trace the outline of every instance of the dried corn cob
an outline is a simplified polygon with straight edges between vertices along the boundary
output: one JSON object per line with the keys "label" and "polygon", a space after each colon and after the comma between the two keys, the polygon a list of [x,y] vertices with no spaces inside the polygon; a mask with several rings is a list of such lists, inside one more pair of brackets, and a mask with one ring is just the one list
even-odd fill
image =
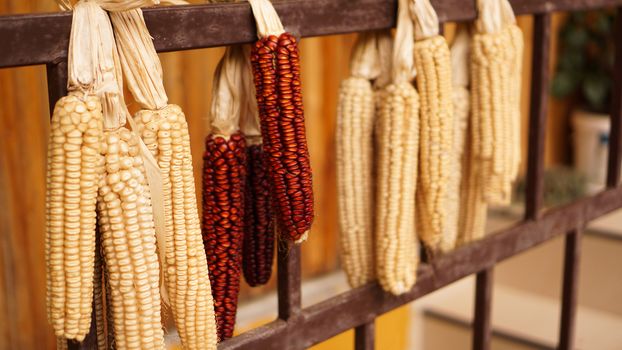
{"label": "dried corn cob", "polygon": [[478,160],[472,155],[474,154],[471,130],[474,123],[473,116],[470,112],[470,95],[467,87],[469,83],[469,59],[470,41],[466,28],[460,27],[451,49],[453,86],[454,92],[453,99],[457,130],[454,141],[457,159],[455,161],[460,170],[459,189],[452,188],[451,193],[459,193],[459,199],[451,198],[450,205],[454,200],[459,203],[457,217],[458,236],[457,237],[456,246],[460,246],[482,237],[484,234],[487,210],[487,205],[483,199],[483,191],[479,175],[479,167]]}
{"label": "dried corn cob", "polygon": [[417,19],[419,35],[414,46],[415,65],[418,73],[416,81],[421,103],[420,124],[420,139],[419,173],[417,189],[417,232],[430,254],[452,250],[455,244],[456,230],[448,230],[448,226],[456,227],[449,222],[448,207],[448,187],[452,170],[453,139],[455,126],[452,107],[452,97],[450,53],[446,40],[438,34],[438,19],[428,0],[415,2],[413,11]]}
{"label": "dried corn cob", "polygon": [[471,142],[472,134],[471,130],[472,126],[471,122],[467,129],[466,146],[462,159],[462,170],[463,174],[460,186],[460,200],[458,228],[459,232],[457,239],[456,246],[461,246],[483,237],[485,233],[485,228],[488,204],[483,200],[483,189],[477,160],[473,155],[473,142]]}
{"label": "dried corn cob", "polygon": [[47,211],[46,255],[47,267],[47,294],[48,316],[57,336],[82,341],[88,332],[91,324],[91,317],[93,285],[93,267],[95,256],[95,233],[97,184],[103,171],[99,165],[101,157],[100,149],[103,133],[103,118],[101,105],[97,96],[72,93],[57,102],[52,118],[48,150],[47,187],[46,203]]}
{"label": "dried corn cob", "polygon": [[160,271],[156,249],[156,242],[150,194],[139,149],[138,140],[129,130],[122,127],[114,131],[106,131],[104,148],[106,175],[100,182],[98,204],[102,242],[111,291],[111,302],[116,349],[160,349],[164,347],[163,332],[160,319],[160,298],[159,283]]}
{"label": "dried corn cob", "polygon": [[373,280],[375,276],[373,249],[373,188],[372,183],[374,104],[374,93],[371,82],[379,73],[377,38],[378,34],[361,34],[355,45],[351,61],[352,75],[340,84],[336,137],[339,216],[342,264],[351,287],[355,288]]}
{"label": "dried corn cob", "polygon": [[242,248],[244,229],[244,196],[246,180],[246,153],[244,136],[238,131],[241,112],[244,107],[240,99],[241,94],[239,84],[242,78],[245,56],[241,46],[229,47],[215,72],[210,119],[211,134],[207,137],[204,158],[203,181],[203,238],[208,259],[219,339],[224,340],[232,336],[235,322],[242,264]]}
{"label": "dried corn cob", "polygon": [[252,48],[251,56],[257,100],[263,138],[264,151],[267,156],[279,232],[282,236],[298,243],[305,240],[313,220],[313,192],[311,168],[306,138],[300,74],[299,52],[297,42],[293,35],[284,31],[276,13],[268,0],[250,0],[256,18],[260,38]]}
{"label": "dried corn cob", "polygon": [[130,90],[143,109],[133,117],[137,131],[156,160],[162,175],[162,190],[166,231],[164,280],[170,296],[171,307],[180,338],[185,349],[215,349],[217,341],[216,325],[206,257],[202,242],[200,223],[197,206],[188,127],[184,113],[179,106],[168,103],[161,77],[161,65],[144,22],[141,9],[131,11],[110,13],[119,45],[119,51]]}
{"label": "dried corn cob", "polygon": [[234,329],[241,268],[241,254],[243,234],[245,167],[245,142],[243,137],[239,132],[227,137],[216,135],[211,135],[206,142],[206,150],[204,155],[203,192],[203,210],[204,216],[203,227],[205,248],[208,258],[208,263],[214,301],[219,339],[224,340],[231,337]]}
{"label": "dried corn cob", "polygon": [[214,349],[216,345],[215,317],[213,311],[213,302],[206,257],[202,242],[193,174],[188,126],[183,112],[179,106],[170,104],[158,111],[144,109],[136,113],[134,119],[138,131],[147,147],[156,159],[161,170],[167,231],[166,242],[166,250],[167,270],[165,274],[166,285],[169,292],[172,311],[182,343],[186,349]]}
{"label": "dried corn cob", "polygon": [[397,295],[404,293],[414,285],[419,256],[415,230],[415,193],[417,173],[418,117],[419,106],[418,95],[410,83],[406,82],[399,84],[391,84],[378,93],[378,103],[377,146],[378,176],[376,208],[378,214],[376,228],[377,275],[383,289]]}
{"label": "dried corn cob", "polygon": [[244,200],[245,208],[243,254],[243,272],[248,285],[257,286],[267,283],[270,278],[274,257],[275,223],[272,201],[270,193],[270,178],[268,172],[267,160],[264,152],[257,106],[255,98],[256,94],[253,79],[252,69],[248,57],[251,48],[245,46],[243,52],[243,64],[241,71],[241,84],[243,88],[241,92],[240,130],[244,135],[247,147],[247,177]]}
{"label": "dried corn cob", "polygon": [[419,260],[419,250],[415,228],[415,195],[416,191],[419,135],[419,96],[410,81],[415,74],[413,60],[414,27],[408,13],[408,1],[400,0],[398,4],[398,22],[391,70],[392,79],[390,84],[377,92],[377,115],[376,136],[377,148],[376,221],[375,225],[376,241],[376,272],[380,285],[384,290],[397,295],[404,293],[412,288],[416,280],[416,270]]}
{"label": "dried corn cob", "polygon": [[[477,26],[478,31],[473,37],[471,61],[472,99],[474,124],[473,129],[474,155],[480,162],[480,177],[484,187],[484,199],[490,204],[506,205],[511,202],[512,184],[516,177],[520,161],[520,96],[522,49],[522,33],[514,23],[509,22],[497,27],[488,25],[482,18]],[[504,9],[510,12],[513,21],[511,10],[507,5]]]}
{"label": "dried corn cob", "polygon": [[452,73],[454,128],[453,146],[449,161],[452,168],[448,181],[447,190],[447,219],[444,236],[450,237],[456,242],[463,233],[459,230],[459,226],[461,207],[461,184],[462,180],[467,178],[471,175],[465,172],[463,165],[463,158],[465,146],[465,142],[469,120],[469,112],[470,106],[469,102],[468,79],[469,37],[466,27],[459,27],[455,38],[451,48],[451,61]]}
{"label": "dried corn cob", "polygon": [[246,179],[247,177],[244,200],[245,204],[244,217],[243,268],[245,280],[251,286],[257,286],[267,283],[271,275],[274,256],[274,224],[270,194],[270,188],[268,172],[266,168],[266,161],[261,144],[252,144],[247,147],[246,161],[247,167]]}

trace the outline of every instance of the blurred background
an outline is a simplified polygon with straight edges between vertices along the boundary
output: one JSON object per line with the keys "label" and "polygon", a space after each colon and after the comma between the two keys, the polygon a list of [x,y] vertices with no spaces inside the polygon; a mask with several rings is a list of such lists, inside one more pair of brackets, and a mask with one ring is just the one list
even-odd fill
{"label": "blurred background", "polygon": [[[0,69],[0,349],[53,349],[56,344],[45,314],[44,226],[45,166],[49,115],[45,66]],[[557,14],[553,17],[553,40],[549,65],[552,81],[546,144],[545,202],[547,206],[557,206],[603,187],[609,131],[607,112],[610,100],[614,12],[602,11],[593,13]],[[334,139],[337,93],[340,81],[348,75],[348,62],[355,34],[301,40],[302,69],[309,144],[314,174],[317,215],[310,238],[302,248],[303,304],[307,306],[347,290],[345,278],[339,267]],[[564,242],[559,238],[501,264],[496,268],[493,311],[494,349],[553,349],[556,345]],[[617,268],[618,257],[622,255],[622,213],[615,213],[591,225],[583,239],[577,332],[577,349],[622,349],[622,277]],[[376,345],[378,349],[469,349],[474,279],[466,279],[378,319]],[[204,137],[209,133],[204,121],[209,110],[214,69],[224,50],[215,48],[160,54],[169,101],[180,105],[186,113],[190,128],[196,180],[200,178]],[[275,280],[261,289],[243,286],[238,322],[238,332],[272,321],[276,315]],[[523,106],[523,154],[526,154],[533,22],[532,17],[519,17],[526,43],[522,96]],[[488,224],[490,232],[509,226],[522,218],[522,184],[519,180],[515,205],[490,209]],[[53,0],[0,0],[0,15],[57,11]],[[354,333],[347,332],[319,345],[313,349],[351,349]],[[456,25],[447,23],[445,33],[450,41]],[[170,341],[174,348],[174,331]],[[137,105],[128,100],[131,109]]]}

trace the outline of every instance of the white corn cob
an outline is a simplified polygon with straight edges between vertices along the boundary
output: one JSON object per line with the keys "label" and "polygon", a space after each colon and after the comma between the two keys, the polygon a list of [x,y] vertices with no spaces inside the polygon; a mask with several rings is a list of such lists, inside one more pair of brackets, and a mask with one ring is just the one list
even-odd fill
{"label": "white corn cob", "polygon": [[134,117],[137,127],[137,131],[158,162],[162,176],[167,231],[166,246],[167,269],[165,277],[173,313],[184,349],[216,349],[217,337],[214,310],[207,263],[202,238],[197,206],[188,128],[184,115],[180,107],[171,104],[158,111],[141,110]]}
{"label": "white corn cob", "polygon": [[414,88],[408,81],[390,85],[377,92],[378,103],[377,120],[377,167],[376,226],[376,270],[379,282],[383,289],[396,295],[407,292],[415,284],[419,255],[415,226],[415,195],[417,180],[417,149],[419,137],[419,98]]}
{"label": "white corn cob", "polygon": [[419,156],[419,173],[417,189],[417,233],[431,255],[437,252],[445,252],[454,248],[456,236],[455,230],[446,236],[450,218],[448,214],[448,189],[453,165],[451,163],[454,150],[454,140],[455,124],[452,106],[452,86],[450,55],[447,43],[442,36],[433,36],[416,42],[414,51],[417,74],[416,82],[421,104],[420,119]]}
{"label": "white corn cob", "polygon": [[102,243],[110,285],[112,314],[116,349],[164,349],[164,343],[160,312],[159,266],[150,192],[137,139],[130,131],[123,127],[114,131],[106,131],[104,149],[106,174],[100,183],[98,205]]}
{"label": "white corn cob", "polygon": [[472,97],[472,112],[474,116],[473,136],[475,157],[481,161],[480,177],[484,185],[484,199],[490,204],[505,205],[511,202],[512,184],[516,177],[520,161],[520,91],[522,52],[522,34],[516,25],[511,24],[504,27],[501,31],[492,33],[478,33],[473,36],[471,63]]}
{"label": "white corn cob", "polygon": [[52,118],[48,149],[46,206],[47,222],[46,234],[47,304],[48,319],[53,326],[56,335],[65,339],[83,340],[90,328],[93,291],[93,274],[95,254],[96,199],[98,182],[102,173],[100,148],[103,132],[102,119],[102,108],[98,97],[73,93],[57,101]]}
{"label": "white corn cob", "polygon": [[513,146],[512,151],[513,157],[511,165],[510,177],[510,181],[515,181],[519,173],[521,161],[521,105],[522,83],[522,66],[524,47],[524,41],[522,32],[518,26],[514,25],[509,25],[510,45],[512,46],[515,63],[511,71],[512,76],[511,81],[513,86],[510,100],[511,106],[511,116],[513,135]]}
{"label": "white corn cob", "polygon": [[481,181],[479,163],[476,157],[474,157],[471,125],[467,128],[466,146],[462,158],[462,177],[460,187],[460,199],[458,229],[459,234],[457,239],[456,246],[458,247],[479,239],[483,237],[485,233],[485,228],[488,204],[483,200],[483,185]]}
{"label": "white corn cob", "polygon": [[352,75],[340,84],[336,137],[339,217],[342,261],[350,286],[354,288],[372,281],[375,275],[373,248],[373,187],[372,183],[373,155],[374,94],[370,79],[378,73],[377,34],[361,34],[354,48],[352,59]]}
{"label": "white corn cob", "polygon": [[[470,210],[462,207],[468,204],[461,200],[469,193],[462,194],[462,181],[469,181],[469,165],[464,163],[471,160],[464,160],[470,153],[464,149],[471,146],[466,142],[467,136],[467,130],[470,120],[470,95],[468,90],[469,78],[468,62],[469,56],[469,36],[466,27],[459,27],[451,49],[452,78],[453,92],[454,129],[453,150],[450,161],[452,168],[448,186],[448,193],[447,212],[448,218],[445,236],[455,238],[457,246],[463,234],[460,224],[462,218],[461,214],[463,210]],[[467,211],[464,215],[468,215]]]}
{"label": "white corn cob", "polygon": [[455,144],[458,149],[456,162],[456,166],[460,168],[459,189],[451,188],[459,195],[457,213],[457,237],[456,246],[460,246],[483,237],[485,230],[485,226],[487,211],[487,205],[483,199],[483,188],[479,172],[480,170],[478,160],[474,155],[472,130],[475,123],[473,119],[475,115],[470,112],[470,95],[468,90],[469,74],[470,39],[465,28],[460,27],[451,49],[452,59],[452,70],[454,82],[454,113],[459,130],[456,135]]}

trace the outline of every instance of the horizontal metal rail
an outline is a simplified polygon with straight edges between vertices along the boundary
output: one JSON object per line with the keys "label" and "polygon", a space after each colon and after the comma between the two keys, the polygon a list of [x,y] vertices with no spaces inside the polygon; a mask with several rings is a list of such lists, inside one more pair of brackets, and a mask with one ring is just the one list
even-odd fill
{"label": "horizontal metal rail", "polygon": [[[145,19],[155,42],[156,49],[160,52],[203,48],[253,42],[256,37],[255,26],[248,3],[212,4],[153,8],[145,10]],[[389,28],[394,26],[397,0],[293,0],[289,1],[275,1],[275,6],[286,28],[295,34],[306,37],[357,32]],[[0,55],[0,68],[57,62],[66,58],[71,22],[71,13],[0,16],[0,49],[8,54]],[[622,5],[622,0],[511,0],[517,15],[585,9]],[[475,1],[457,0],[432,0],[441,21],[466,21],[476,19]]]}
{"label": "horizontal metal rail", "polygon": [[221,344],[220,349],[260,349],[303,348],[311,346],[352,328],[362,325],[391,310],[417,299],[467,276],[482,270],[560,235],[576,230],[581,231],[588,222],[622,207],[622,188],[611,189],[568,205],[548,211],[538,221],[525,221],[436,259],[433,263],[420,266],[417,275],[417,283],[411,291],[400,296],[396,296],[383,292],[377,284],[372,284],[348,291],[328,300],[301,310],[302,324],[288,325],[282,319],[244,333]]}

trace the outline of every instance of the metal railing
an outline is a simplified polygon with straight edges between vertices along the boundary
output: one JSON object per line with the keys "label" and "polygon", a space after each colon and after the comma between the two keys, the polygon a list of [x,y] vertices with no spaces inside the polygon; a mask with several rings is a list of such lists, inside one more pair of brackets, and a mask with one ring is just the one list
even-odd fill
{"label": "metal railing", "polygon": [[[377,284],[369,284],[303,309],[301,305],[300,248],[290,246],[280,247],[278,254],[278,317],[275,321],[244,333],[220,344],[219,349],[304,349],[350,329],[355,328],[355,346],[357,350],[374,349],[374,319],[380,315],[472,274],[477,274],[473,330],[473,349],[490,349],[491,333],[490,315],[494,267],[497,263],[560,235],[566,235],[559,349],[572,349],[577,301],[581,232],[589,222],[622,206],[622,189],[619,185],[622,148],[622,9],[619,14],[616,26],[616,55],[611,115],[612,121],[606,188],[599,193],[560,207],[543,210],[543,193],[544,151],[547,118],[549,79],[548,65],[551,39],[551,12],[583,10],[605,7],[622,8],[622,0],[510,0],[517,15],[534,15],[531,97],[525,216],[521,222],[419,266],[416,286],[404,295],[394,296],[383,292]],[[253,18],[248,3],[214,4],[145,9],[145,18],[159,52],[175,51],[253,42],[256,37]],[[47,68],[50,107],[66,92],[66,63],[71,13],[0,16],[0,68],[39,64],[45,64]],[[275,2],[275,6],[287,30],[303,37],[348,33],[389,28],[395,25],[397,0],[292,0]],[[476,19],[475,0],[431,0],[442,22],[469,21]],[[95,338],[93,332],[82,344],[69,343],[71,349],[93,349]]]}

